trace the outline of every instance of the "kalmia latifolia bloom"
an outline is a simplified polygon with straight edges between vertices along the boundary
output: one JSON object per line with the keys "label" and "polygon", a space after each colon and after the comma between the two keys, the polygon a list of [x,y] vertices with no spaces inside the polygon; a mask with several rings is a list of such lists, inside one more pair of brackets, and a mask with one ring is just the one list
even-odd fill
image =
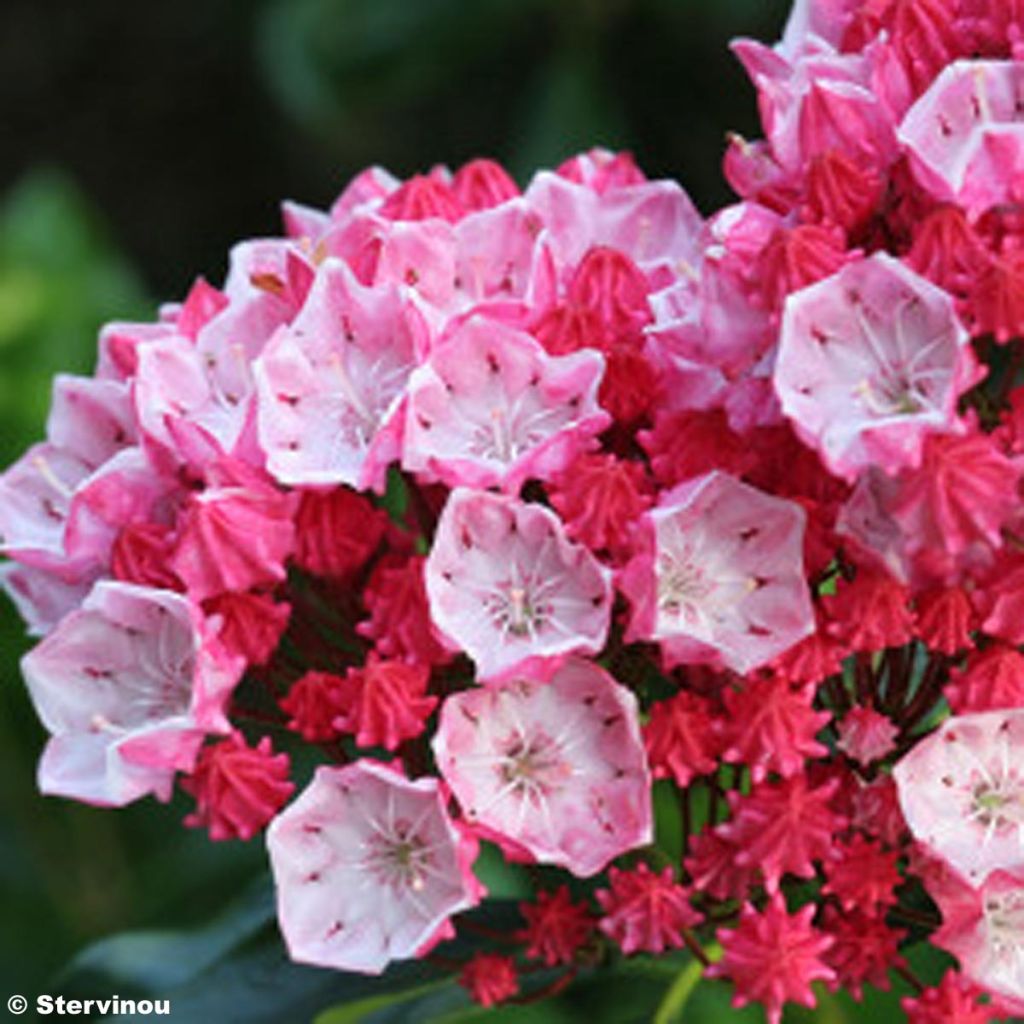
{"label": "kalmia latifolia bloom", "polygon": [[[419,958],[480,1005],[533,1001],[632,955],[687,957],[777,1024],[789,1002],[812,1007],[819,991],[887,989],[915,1024],[979,1024],[1024,1010],[1024,7],[1016,0],[797,0],[781,42],[734,44],[756,91],[763,139],[730,138],[723,165],[738,201],[703,218],[678,183],[649,180],[630,154],[593,149],[519,184],[487,158],[400,179],[377,167],[359,174],[325,211],[286,202],[283,234],[235,245],[220,288],[202,278],[152,323],[105,326],[92,377],[58,376],[44,438],[0,476],[0,580],[39,643],[22,661],[29,694],[49,735],[38,769],[41,791],[108,807],[184,791],[188,824],[221,841],[266,835],[284,944],[295,961],[378,975],[393,961]],[[504,859],[534,891],[495,912],[479,882]],[[914,975],[906,948],[927,941],[954,958],[946,973]],[[685,974],[662,1010],[692,986]]]}

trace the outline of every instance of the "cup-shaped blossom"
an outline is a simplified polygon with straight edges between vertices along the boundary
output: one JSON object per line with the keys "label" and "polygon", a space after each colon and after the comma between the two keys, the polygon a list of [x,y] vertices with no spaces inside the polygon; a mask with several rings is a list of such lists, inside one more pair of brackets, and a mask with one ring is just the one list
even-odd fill
{"label": "cup-shaped blossom", "polygon": [[433,351],[429,361],[415,371],[410,379],[403,459],[406,469],[427,473],[452,486],[500,487],[514,493],[527,478],[547,479],[565,467],[579,448],[608,424],[609,416],[598,406],[597,393],[604,366],[602,355],[588,350],[564,356],[549,356],[533,337],[492,320],[473,316]]}
{"label": "cup-shaped blossom", "polygon": [[782,407],[803,441],[818,451],[829,470],[851,481],[871,465],[891,473],[919,464],[925,435],[953,428],[958,397],[983,376],[970,349],[968,333],[958,319],[950,296],[888,255],[879,253],[844,266],[837,274],[792,294],[785,304],[774,382]]}
{"label": "cup-shaped blossom", "polygon": [[923,740],[896,765],[894,774],[904,815],[915,839],[976,884],[997,869],[1024,871],[1024,709],[1008,709],[950,717],[941,728]]}
{"label": "cup-shaped blossom", "polygon": [[934,934],[932,942],[956,956],[965,977],[998,998],[998,1005],[1007,1018],[1017,1020],[1024,1011],[1024,873],[995,870],[981,885],[971,886],[955,876],[946,878],[938,884],[929,884],[929,892],[941,910],[944,925]]}
{"label": "cup-shaped blossom", "polygon": [[571,659],[547,681],[525,678],[454,694],[445,701],[433,745],[441,773],[459,801],[467,820],[528,853],[539,862],[560,865],[580,877],[592,876],[618,855],[651,841],[650,777],[641,737],[635,696],[599,667],[581,659]]}
{"label": "cup-shaped blossom", "polygon": [[303,793],[272,822],[268,831],[268,849],[277,891],[279,923],[293,961],[377,975],[393,960],[413,958],[444,929],[450,916],[476,904],[482,889],[470,872],[477,844],[456,828],[448,814],[437,779],[409,780],[392,768],[367,759],[342,767],[320,767]]}
{"label": "cup-shaped blossom", "polygon": [[627,640],[658,641],[667,663],[711,663],[745,673],[771,660],[814,631],[814,614],[804,573],[802,549],[806,515],[798,504],[766,494],[718,470],[684,483],[664,494],[658,506],[645,514],[638,528],[638,553],[623,570],[618,583],[633,605]]}
{"label": "cup-shaped blossom", "polygon": [[39,786],[44,793],[60,795],[103,806],[120,806],[149,793],[168,800],[176,770],[191,770],[205,733],[230,730],[222,709],[241,672],[243,661],[226,655],[195,608],[178,593],[118,582],[100,581],[79,608],[70,614],[22,660],[22,671],[39,716],[51,735],[39,766]]}
{"label": "cup-shaped blossom", "polygon": [[303,307],[291,325],[281,329],[270,341],[254,366],[258,396],[257,426],[260,443],[266,452],[268,470],[282,483],[316,485],[343,483],[361,489],[369,487],[382,489],[386,467],[399,453],[402,420],[401,411],[407,382],[427,343],[423,319],[394,286],[371,288],[362,287],[344,262],[330,258],[321,265]]}
{"label": "cup-shaped blossom", "polygon": [[899,139],[910,159],[911,167],[920,184],[939,200],[956,202],[975,216],[996,205],[1021,200],[1020,184],[1024,169],[1024,69],[1018,61],[964,60],[955,61],[944,70],[907,113],[898,130]]}
{"label": "cup-shaped blossom", "polygon": [[485,492],[460,487],[452,492],[442,512],[431,552],[425,564],[425,583],[432,620],[447,640],[474,660],[479,679],[495,680],[557,661],[571,653],[594,654],[604,646],[611,609],[610,574],[586,548],[568,540],[560,520],[548,508]]}

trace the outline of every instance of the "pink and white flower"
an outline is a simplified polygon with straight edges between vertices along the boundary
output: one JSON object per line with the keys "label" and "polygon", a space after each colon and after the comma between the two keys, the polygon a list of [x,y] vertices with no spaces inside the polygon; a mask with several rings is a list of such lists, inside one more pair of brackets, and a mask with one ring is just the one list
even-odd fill
{"label": "pink and white flower", "polygon": [[899,138],[919,182],[939,200],[957,202],[975,217],[996,204],[1024,201],[1024,75],[1024,67],[1017,61],[977,60],[958,60],[947,66],[906,115],[899,129]]}
{"label": "pink and white flower", "polygon": [[718,470],[684,483],[664,494],[657,507],[646,513],[639,526],[638,553],[622,572],[619,584],[634,606],[626,640],[657,640],[668,664],[703,662],[722,665],[742,673],[766,663],[814,631],[814,614],[804,574],[802,548],[806,514],[796,503],[768,495]]}
{"label": "pink and white flower", "polygon": [[904,815],[916,840],[977,885],[995,870],[1024,871],[1024,709],[977,713],[949,718],[940,729],[923,740],[895,766],[894,774]]}
{"label": "pink and white flower", "polygon": [[96,585],[78,610],[71,613],[22,660],[22,670],[38,714],[51,735],[38,770],[41,791],[104,806],[120,806],[149,793],[168,800],[175,772],[191,770],[205,733],[230,731],[223,707],[241,672],[243,662],[226,656],[193,606],[181,594],[104,580]]}
{"label": "pink and white flower", "polygon": [[611,611],[610,574],[584,546],[570,542],[559,519],[546,507],[460,487],[452,492],[441,515],[424,574],[432,621],[454,647],[464,650],[475,663],[480,680],[497,680],[546,665],[551,667],[570,653],[596,654],[604,645]]}
{"label": "pink and white flower", "polygon": [[272,822],[268,832],[268,849],[277,889],[279,922],[292,959],[324,967],[378,974],[392,961],[416,957],[449,930],[449,917],[476,904],[483,890],[470,871],[477,844],[458,830],[448,814],[442,790],[435,779],[408,780],[392,767],[362,759],[346,767],[320,767],[303,793]]}
{"label": "pink and white flower", "polygon": [[253,367],[258,394],[258,437],[267,457],[267,468],[281,483],[315,485],[344,483],[357,488],[382,489],[387,466],[400,452],[403,401],[409,376],[427,348],[426,327],[416,309],[393,287],[370,289],[360,285],[345,263],[331,258],[321,265],[303,308],[290,326],[277,332]]}
{"label": "pink and white flower", "polygon": [[529,335],[494,321],[475,316],[459,327],[431,353],[430,360],[410,377],[403,460],[405,468],[435,477],[452,486],[500,487],[514,493],[528,477],[545,480],[564,468],[580,448],[608,424],[610,418],[597,404],[597,392],[604,366],[600,353],[583,351],[560,357],[548,356],[539,343]]}
{"label": "pink and white flower", "polygon": [[453,694],[444,703],[434,746],[440,772],[458,800],[468,821],[542,863],[556,864],[581,877],[594,875],[620,854],[651,841],[650,775],[641,739],[636,698],[599,667],[582,659],[571,659],[547,681],[525,678]]}
{"label": "pink and white flower", "polygon": [[878,466],[890,473],[919,464],[925,434],[954,428],[957,398],[984,375],[970,349],[968,333],[959,321],[950,296],[891,257],[880,253],[845,266],[837,274],[791,295],[785,304],[774,382],[783,409],[804,442],[817,449],[831,471],[851,481],[870,466]]}

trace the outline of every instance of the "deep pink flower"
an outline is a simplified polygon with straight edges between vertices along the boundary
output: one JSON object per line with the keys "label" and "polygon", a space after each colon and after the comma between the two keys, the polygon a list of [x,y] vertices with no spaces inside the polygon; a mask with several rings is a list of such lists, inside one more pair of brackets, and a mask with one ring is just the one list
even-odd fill
{"label": "deep pink flower", "polygon": [[729,978],[735,986],[733,1006],[740,1007],[757,1000],[765,1007],[769,1024],[779,1024],[784,1003],[792,1002],[812,1008],[817,1002],[811,986],[814,981],[831,982],[836,974],[824,959],[835,940],[827,932],[819,931],[811,923],[816,908],[810,904],[791,916],[788,912],[782,896],[776,893],[761,913],[748,903],[743,906],[737,928],[717,930],[724,953],[722,960],[708,969],[708,976]]}
{"label": "deep pink flower", "polygon": [[451,660],[452,654],[442,642],[431,620],[424,580],[425,558],[414,555],[403,561],[388,557],[375,567],[363,591],[363,600],[371,617],[358,624],[357,633],[374,641],[377,650],[385,657],[399,657],[423,664],[441,665]]}
{"label": "deep pink flower", "polygon": [[715,770],[722,743],[717,722],[708,700],[694,693],[682,691],[653,705],[644,730],[644,741],[652,771],[656,778],[672,778],[678,786],[685,787],[697,776],[708,774]]}
{"label": "deep pink flower", "polygon": [[748,678],[737,686],[724,689],[725,713],[722,717],[722,757],[724,761],[744,764],[749,767],[754,781],[762,781],[771,770],[786,778],[803,771],[806,761],[827,755],[828,749],[815,738],[831,719],[830,712],[813,710],[814,688],[806,685],[795,687],[778,674],[759,678]]}
{"label": "deep pink flower", "polygon": [[289,778],[290,760],[286,753],[273,753],[269,737],[265,736],[252,748],[237,731],[224,739],[203,747],[193,769],[181,781],[181,787],[196,799],[196,810],[185,818],[185,824],[191,827],[205,827],[213,840],[250,839],[266,826],[296,788]]}
{"label": "deep pink flower", "polygon": [[265,665],[274,653],[290,619],[291,607],[287,602],[274,600],[269,594],[250,592],[228,592],[206,600],[203,605],[204,612],[211,617],[219,617],[221,621],[218,638],[228,652],[243,658],[249,666]]}
{"label": "deep pink flower", "polygon": [[750,868],[761,868],[768,892],[777,892],[782,875],[793,874],[802,878],[815,877],[815,862],[823,862],[835,857],[835,836],[845,824],[845,820],[831,808],[831,801],[837,787],[835,779],[813,789],[806,775],[796,775],[778,782],[760,782],[746,796],[735,792],[729,795],[734,818],[720,828],[721,834],[735,845],[737,863]]}
{"label": "deep pink flower", "polygon": [[612,867],[608,871],[609,888],[596,890],[596,897],[604,913],[599,924],[600,930],[613,939],[625,954],[637,952],[661,953],[669,949],[680,948],[684,945],[683,931],[700,922],[700,915],[689,903],[687,890],[674,880],[672,869],[667,867],[658,873],[652,872],[646,863],[642,862],[629,871]]}
{"label": "deep pink flower", "polygon": [[382,539],[387,525],[386,513],[374,507],[366,497],[345,486],[326,491],[308,490],[302,492],[295,517],[295,545],[293,560],[298,567],[315,575],[333,579],[346,579],[363,567]]}
{"label": "deep pink flower", "polygon": [[[967,594],[960,587],[929,589],[915,598],[917,637],[931,650],[951,656],[974,645],[971,633],[977,622]],[[995,636],[1000,633],[990,630]]]}
{"label": "deep pink flower", "polygon": [[990,1008],[979,1001],[981,990],[955,970],[948,969],[937,986],[930,987],[916,997],[904,997],[901,1001],[901,1006],[907,1016],[908,1024],[991,1024],[993,1019]]}
{"label": "deep pink flower", "polygon": [[946,695],[955,714],[1002,709],[1014,709],[1024,707],[1024,655],[1016,648],[997,642],[981,651],[971,652],[964,667],[951,669],[951,682]]}
{"label": "deep pink flower", "polygon": [[535,902],[521,902],[518,909],[528,924],[518,937],[527,944],[527,956],[542,960],[550,967],[560,964],[572,964],[579,950],[591,939],[597,924],[595,917],[585,904],[573,902],[567,886],[563,885],[556,890],[539,890]]}
{"label": "deep pink flower", "polygon": [[858,706],[845,713],[838,726],[838,735],[837,748],[862,766],[867,766],[884,757],[896,749],[896,739],[900,730],[891,719],[870,707]]}
{"label": "deep pink flower", "polygon": [[883,916],[857,908],[839,910],[833,905],[825,905],[818,927],[835,941],[824,954],[823,960],[835,973],[835,978],[828,984],[831,991],[846,989],[858,1002],[863,996],[863,986],[867,984],[886,991],[890,987],[889,974],[891,969],[905,964],[899,953],[899,944],[905,937],[905,932],[888,926]]}
{"label": "deep pink flower", "polygon": [[594,552],[606,552],[617,558],[627,556],[631,549],[632,530],[636,520],[652,503],[651,488],[642,463],[621,459],[612,454],[579,454],[550,484],[547,491],[551,502],[565,524],[568,537],[584,544]]}
{"label": "deep pink flower", "polygon": [[339,731],[353,734],[360,747],[382,746],[394,751],[403,741],[421,735],[426,725],[426,720],[437,703],[437,698],[426,694],[430,673],[429,667],[400,660],[384,660],[371,651],[364,666],[347,670],[338,692],[338,701],[342,709],[334,724]]}
{"label": "deep pink flower", "polygon": [[518,976],[514,958],[498,954],[476,953],[463,967],[458,978],[459,984],[468,990],[473,1001],[484,1007],[490,1007],[506,1001],[517,994],[519,990]]}
{"label": "deep pink flower", "polygon": [[456,170],[452,183],[452,191],[458,203],[467,211],[478,211],[496,206],[521,194],[518,187],[505,169],[495,161],[481,158],[469,161]]}
{"label": "deep pink flower", "polygon": [[837,856],[823,864],[826,880],[822,893],[834,896],[845,911],[857,909],[864,913],[870,913],[895,904],[895,888],[903,882],[897,864],[900,852],[884,849],[878,841],[867,839],[857,832],[848,840],[841,841],[836,847]]}
{"label": "deep pink flower", "polygon": [[338,738],[340,733],[335,723],[344,708],[343,695],[344,680],[341,676],[311,669],[293,683],[286,694],[279,702],[281,709],[290,717],[286,727],[298,733],[309,743],[329,742]]}

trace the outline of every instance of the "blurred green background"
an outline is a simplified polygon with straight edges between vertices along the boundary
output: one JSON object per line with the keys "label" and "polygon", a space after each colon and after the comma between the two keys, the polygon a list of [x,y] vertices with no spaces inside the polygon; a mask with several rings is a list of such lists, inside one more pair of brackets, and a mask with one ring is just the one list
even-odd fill
{"label": "blurred green background", "polygon": [[[205,0],[127,4],[120,0],[3,0],[0,19],[0,454],[5,465],[41,434],[54,372],[91,370],[97,327],[109,318],[152,318],[157,301],[180,298],[199,272],[218,282],[231,244],[242,237],[279,232],[277,204],[283,196],[325,207],[359,168],[377,162],[402,175],[483,154],[499,158],[520,178],[594,144],[631,149],[649,175],[678,177],[706,213],[730,199],[719,170],[726,129],[757,135],[753,94],[725,45],[737,33],[777,39],[788,5],[780,0]],[[273,944],[262,844],[215,844],[177,825],[186,809],[144,803],[113,814],[37,796],[33,770],[44,739],[22,687],[16,661],[28,644],[15,613],[4,602],[0,626],[0,996],[65,989],[103,994],[191,988],[176,1004],[175,1021],[302,1021],[324,1005],[379,994],[325,973],[288,969]],[[631,972],[587,986],[548,1008],[513,1010],[507,1020],[649,1020],[683,962],[640,963]],[[461,994],[427,988],[377,1020],[476,1019]],[[703,985],[685,1020],[760,1019],[728,1010],[724,987]],[[94,947],[69,973],[64,967],[78,951],[104,937],[141,928],[147,935]],[[856,1020],[846,1004],[828,1000],[816,1020]],[[859,1020],[899,1019],[891,1000],[873,1004]],[[495,877],[497,893],[515,896],[515,885]],[[421,984],[415,972],[393,983]],[[358,1017],[340,1012],[333,1024]]]}

